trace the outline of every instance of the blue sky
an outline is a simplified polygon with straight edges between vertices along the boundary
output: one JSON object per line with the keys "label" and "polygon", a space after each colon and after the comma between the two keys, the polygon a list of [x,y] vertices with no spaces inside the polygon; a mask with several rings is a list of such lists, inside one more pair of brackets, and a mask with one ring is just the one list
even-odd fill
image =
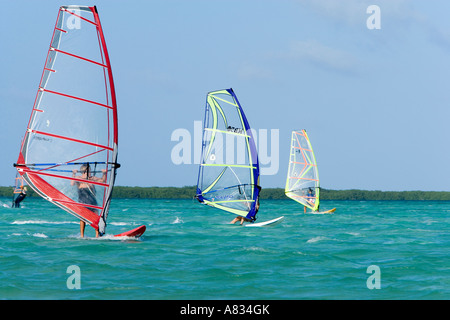
{"label": "blue sky", "polygon": [[[194,122],[203,120],[206,93],[210,91],[233,87],[253,128],[278,133],[278,139],[269,142],[272,150],[278,150],[270,165],[277,165],[276,172],[261,177],[261,187],[284,187],[286,176],[291,130],[306,129],[315,150],[322,187],[330,189],[407,190],[423,190],[450,191],[450,150],[447,146],[450,97],[449,83],[450,67],[450,2],[393,0],[375,1],[296,0],[186,1],[97,1],[93,3],[80,2],[79,5],[97,5],[109,52],[115,81],[119,115],[119,169],[116,185],[143,186],[183,186],[196,184],[198,168],[193,150],[190,164],[175,164],[170,154],[178,143],[170,138],[178,128],[190,133],[194,145]],[[20,141],[28,122],[59,6],[65,4],[58,1],[2,1],[2,18],[0,22],[1,53],[0,102],[2,113],[0,120],[0,186],[12,185],[15,174],[12,164],[17,159]],[[366,22],[371,15],[365,12],[369,5],[378,5],[381,10],[381,29],[368,30]]]}

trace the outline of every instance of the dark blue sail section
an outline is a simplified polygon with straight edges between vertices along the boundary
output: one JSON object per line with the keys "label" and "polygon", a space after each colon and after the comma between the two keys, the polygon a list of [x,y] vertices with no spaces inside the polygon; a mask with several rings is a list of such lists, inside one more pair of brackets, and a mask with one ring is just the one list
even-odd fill
{"label": "dark blue sail section", "polygon": [[251,128],[239,101],[232,88],[226,90],[232,95],[240,109],[242,117],[246,132],[249,137],[248,142],[250,149],[251,156],[253,168],[253,199],[254,201],[248,214],[245,218],[252,220],[252,221],[256,220],[256,214],[259,208],[259,195],[261,188],[259,184],[260,170],[258,155],[255,143],[255,140],[252,133]]}

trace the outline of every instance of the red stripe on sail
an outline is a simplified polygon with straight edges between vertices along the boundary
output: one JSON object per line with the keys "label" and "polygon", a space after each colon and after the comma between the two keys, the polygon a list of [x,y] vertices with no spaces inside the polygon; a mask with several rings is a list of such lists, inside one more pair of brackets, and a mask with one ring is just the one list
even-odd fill
{"label": "red stripe on sail", "polygon": [[67,33],[67,31],[59,28],[55,27],[55,29],[62,32]]}
{"label": "red stripe on sail", "polygon": [[98,144],[92,143],[87,141],[81,140],[76,139],[58,135],[44,132],[39,131],[35,130],[29,129],[29,131],[34,133],[44,135],[53,137],[70,141],[75,142],[76,142],[102,148],[112,151],[114,150],[111,147],[105,146]]}
{"label": "red stripe on sail", "polygon": [[317,165],[310,163],[299,162],[291,161],[291,163],[298,164],[300,164],[312,166],[317,166]]}
{"label": "red stripe on sail", "polygon": [[113,107],[97,102],[70,95],[54,91],[42,88],[39,88],[41,91],[55,94],[70,98],[82,101],[89,103],[94,104],[111,109],[113,109]]}
{"label": "red stripe on sail", "polygon": [[102,210],[103,208],[103,207],[92,205],[80,203],[72,201],[68,201],[59,199],[51,199],[54,201],[60,203],[69,203],[74,205],[78,205],[80,206],[92,208]]}
{"label": "red stripe on sail", "polygon": [[103,64],[90,59],[85,58],[74,54],[72,54],[68,52],[57,49],[52,47],[51,49],[50,47],[50,51],[54,51],[67,55],[83,60],[88,62],[96,64],[103,67],[107,68],[107,66]]}
{"label": "red stripe on sail", "polygon": [[83,183],[87,183],[101,186],[105,187],[109,187],[109,185],[104,183],[90,180],[83,179],[72,177],[65,176],[48,173],[45,172],[32,170],[27,167],[25,167],[21,170],[26,173],[48,176],[58,178],[75,181]]}

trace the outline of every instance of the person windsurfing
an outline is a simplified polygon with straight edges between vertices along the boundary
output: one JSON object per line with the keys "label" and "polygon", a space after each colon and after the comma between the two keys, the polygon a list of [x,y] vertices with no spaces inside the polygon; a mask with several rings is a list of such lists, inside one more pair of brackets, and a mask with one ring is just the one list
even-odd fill
{"label": "person windsurfing", "polygon": [[[71,186],[76,185],[78,189],[78,202],[90,205],[97,205],[96,193],[95,186],[87,182],[84,182],[72,180],[71,182]],[[106,169],[101,170],[103,174],[102,177],[96,177],[91,175],[90,167],[89,163],[81,165],[80,170],[81,175],[76,176],[77,170],[76,169],[72,171],[73,173],[72,177],[75,178],[104,183],[106,182]],[[84,237],[85,226],[86,224],[84,220],[80,220],[80,236]],[[97,214],[98,210],[94,208],[90,207],[85,207]],[[99,237],[99,232],[96,228],[96,237]]]}
{"label": "person windsurfing", "polygon": [[[253,216],[253,220],[248,219],[242,216],[236,216],[230,223],[230,224],[234,224],[239,221],[240,221],[240,225],[243,225],[244,222],[254,222],[256,219],[256,215],[258,212],[260,206],[259,197],[260,196],[258,192],[258,195],[256,200],[255,211],[255,215]],[[256,187],[259,189],[259,192],[261,191],[261,187],[259,186]]]}
{"label": "person windsurfing", "polygon": [[20,208],[20,203],[24,200],[26,196],[27,188],[23,186],[20,186],[21,190],[20,193],[14,201],[14,208]]}
{"label": "person windsurfing", "polygon": [[[307,196],[307,201],[309,202],[313,202],[314,200],[315,194],[314,190],[310,187],[309,186],[307,193],[306,198]],[[305,214],[307,209],[306,206],[304,206],[304,212]]]}

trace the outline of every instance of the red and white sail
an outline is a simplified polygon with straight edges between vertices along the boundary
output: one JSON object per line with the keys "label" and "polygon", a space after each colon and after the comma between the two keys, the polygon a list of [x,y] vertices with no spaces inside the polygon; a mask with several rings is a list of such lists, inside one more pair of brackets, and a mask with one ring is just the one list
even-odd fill
{"label": "red and white sail", "polygon": [[[96,7],[76,6],[62,6],[59,10],[44,68],[31,115],[22,144],[16,167],[29,185],[41,196],[97,229],[102,235],[105,231],[106,220],[117,167],[117,150],[118,136],[117,109],[112,72],[104,36]],[[79,190],[82,186],[90,191],[91,201],[85,201],[86,196],[82,197]],[[89,165],[89,172],[83,175],[79,172],[83,165]]]}

